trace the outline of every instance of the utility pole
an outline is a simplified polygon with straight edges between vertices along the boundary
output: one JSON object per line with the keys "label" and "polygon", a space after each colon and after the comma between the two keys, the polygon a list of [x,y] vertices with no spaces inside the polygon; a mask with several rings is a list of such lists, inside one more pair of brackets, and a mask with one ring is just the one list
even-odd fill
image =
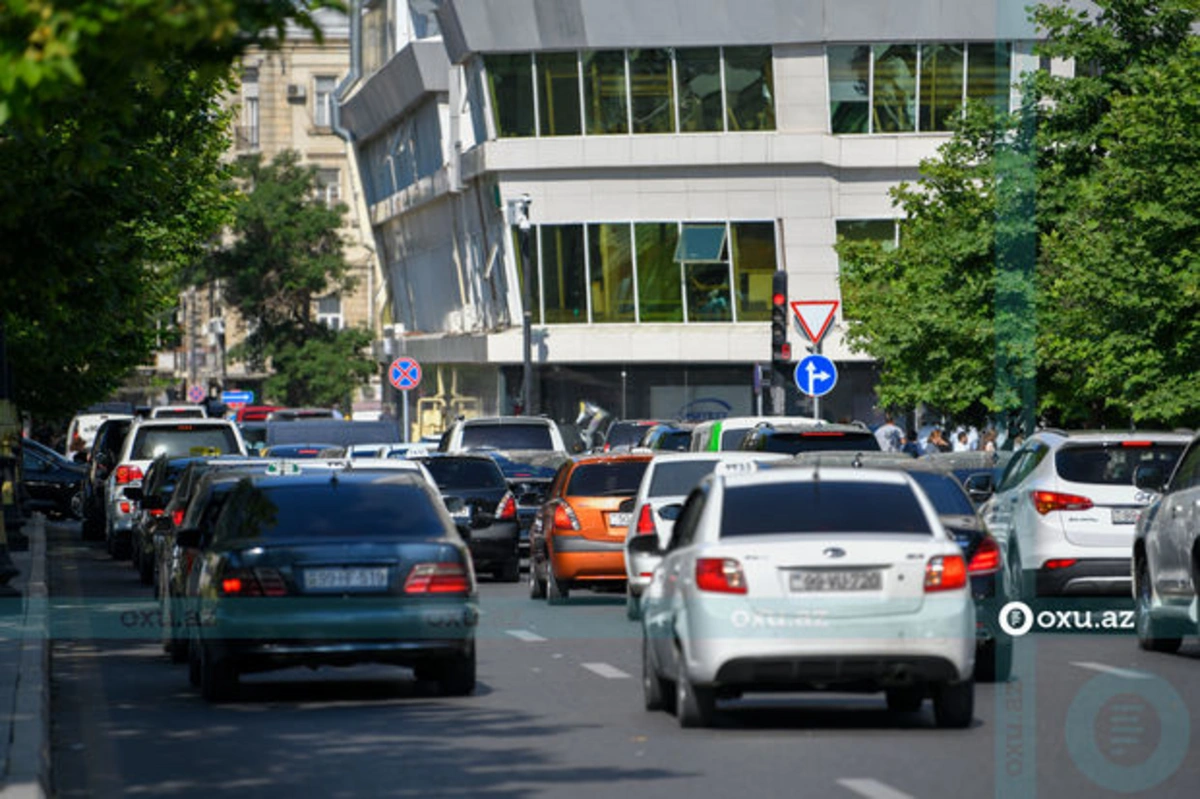
{"label": "utility pole", "polygon": [[531,200],[529,194],[523,194],[521,198],[513,204],[517,215],[520,238],[522,269],[523,339],[523,365],[522,410],[524,415],[533,415],[532,374],[532,306],[533,300],[531,266],[531,226],[529,215]]}

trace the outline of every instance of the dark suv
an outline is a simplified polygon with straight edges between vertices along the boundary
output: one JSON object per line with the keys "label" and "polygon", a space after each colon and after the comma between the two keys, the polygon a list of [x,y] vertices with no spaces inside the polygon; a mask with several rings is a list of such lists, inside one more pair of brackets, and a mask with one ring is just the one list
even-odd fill
{"label": "dark suv", "polygon": [[749,451],[791,454],[822,451],[880,451],[880,446],[871,430],[856,425],[832,424],[815,421],[812,425],[802,425],[792,424],[776,426],[768,422],[761,423],[747,433],[742,440],[739,449]]}
{"label": "dark suv", "polygon": [[83,513],[82,536],[85,540],[98,540],[104,537],[106,526],[106,481],[117,462],[122,444],[134,420],[130,418],[107,419],[98,427],[89,455],[87,469],[83,482]]}

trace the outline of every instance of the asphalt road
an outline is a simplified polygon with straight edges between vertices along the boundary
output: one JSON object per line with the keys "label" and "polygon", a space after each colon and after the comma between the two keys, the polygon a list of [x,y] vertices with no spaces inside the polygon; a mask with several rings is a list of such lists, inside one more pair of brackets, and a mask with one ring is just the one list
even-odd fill
{"label": "asphalt road", "polygon": [[479,635],[479,688],[473,697],[444,699],[400,668],[301,669],[243,677],[239,701],[217,706],[206,704],[188,683],[185,667],[170,664],[157,642],[148,589],[140,585],[129,563],[114,563],[97,544],[79,542],[78,525],[49,524],[52,607],[54,614],[52,737],[55,791],[59,797],[256,795],[260,796],[397,797],[659,796],[926,797],[1198,796],[1200,787],[1200,646],[1193,639],[1177,656],[1142,653],[1131,637],[1035,633],[1018,641],[1016,680],[977,688],[975,724],[968,730],[937,730],[928,704],[919,714],[890,715],[879,696],[813,694],[753,697],[723,704],[716,729],[681,730],[672,716],[641,709],[639,628],[624,618],[623,596],[580,593],[562,608],[528,600],[525,585],[481,584],[484,619]]}

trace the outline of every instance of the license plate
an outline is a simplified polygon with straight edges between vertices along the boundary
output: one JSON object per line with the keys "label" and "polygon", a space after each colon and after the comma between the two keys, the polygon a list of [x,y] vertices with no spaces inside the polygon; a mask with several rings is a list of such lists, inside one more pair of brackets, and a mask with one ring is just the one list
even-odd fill
{"label": "license plate", "polygon": [[795,592],[826,592],[879,590],[882,586],[881,572],[874,570],[839,570],[837,571],[813,571],[795,572],[790,575],[790,589]]}
{"label": "license plate", "polygon": [[304,588],[314,590],[357,590],[386,588],[388,584],[388,569],[384,567],[346,567],[344,568],[328,568],[308,569],[304,570]]}
{"label": "license plate", "polygon": [[608,514],[609,527],[628,527],[631,520],[631,513],[616,512]]}
{"label": "license plate", "polygon": [[1137,507],[1120,507],[1116,508],[1112,508],[1112,524],[1132,524],[1136,523],[1141,513],[1142,509]]}

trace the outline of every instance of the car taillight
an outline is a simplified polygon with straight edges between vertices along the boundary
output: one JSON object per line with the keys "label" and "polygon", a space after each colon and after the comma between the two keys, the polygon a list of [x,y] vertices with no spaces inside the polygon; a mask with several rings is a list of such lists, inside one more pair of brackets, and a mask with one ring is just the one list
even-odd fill
{"label": "car taillight", "polygon": [[650,504],[643,504],[637,521],[635,531],[637,535],[655,535],[657,532],[655,523],[653,517],[653,512]]}
{"label": "car taillight", "polygon": [[1132,448],[1147,448],[1153,446],[1153,442],[1148,440],[1129,440],[1121,443],[1121,447]]}
{"label": "car taillight", "polygon": [[504,497],[500,502],[497,507],[494,515],[497,520],[504,521],[512,520],[517,518],[517,504],[514,496],[510,493],[506,493]]}
{"label": "car taillight", "polygon": [[967,583],[967,568],[963,557],[959,555],[937,556],[930,559],[926,567],[924,588],[926,593],[963,588]]}
{"label": "car taillight", "polygon": [[116,468],[115,477],[117,485],[125,485],[137,481],[141,481],[144,475],[141,469],[137,466],[121,465]]}
{"label": "car taillight", "polygon": [[119,509],[121,514],[127,515],[132,513],[132,503],[129,501],[121,501],[119,504]]}
{"label": "car taillight", "polygon": [[286,596],[288,592],[286,583],[277,568],[259,568],[251,569],[234,569],[222,574],[220,581],[221,592],[223,596],[245,597],[273,597]]}
{"label": "car taillight", "polygon": [[155,518],[163,516],[164,511],[163,509],[155,508],[153,509],[149,509],[148,512],[150,516]]}
{"label": "car taillight", "polygon": [[579,531],[581,527],[577,517],[572,508],[565,502],[560,502],[555,506],[554,515],[554,529],[563,530]]}
{"label": "car taillight", "polygon": [[1043,568],[1050,570],[1069,568],[1077,563],[1077,559],[1051,559],[1044,562]]}
{"label": "car taillight", "polygon": [[747,594],[747,587],[745,576],[739,563],[736,559],[724,558],[698,558],[696,562],[696,581],[698,589],[714,592],[738,594]]}
{"label": "car taillight", "polygon": [[983,538],[967,566],[968,572],[972,575],[983,575],[998,572],[1000,568],[1001,554],[999,544],[989,535]]}
{"label": "car taillight", "polygon": [[1045,515],[1053,511],[1074,510],[1086,510],[1093,507],[1093,503],[1089,498],[1077,495],[1046,491],[1032,491],[1032,497],[1035,509],[1040,515]]}
{"label": "car taillight", "polygon": [[175,527],[178,527],[182,525],[185,514],[184,509],[177,509],[172,512],[172,522]]}
{"label": "car taillight", "polygon": [[407,576],[404,586],[404,593],[409,594],[465,594],[471,591],[470,577],[461,564],[450,562],[442,563],[422,563],[414,565]]}

